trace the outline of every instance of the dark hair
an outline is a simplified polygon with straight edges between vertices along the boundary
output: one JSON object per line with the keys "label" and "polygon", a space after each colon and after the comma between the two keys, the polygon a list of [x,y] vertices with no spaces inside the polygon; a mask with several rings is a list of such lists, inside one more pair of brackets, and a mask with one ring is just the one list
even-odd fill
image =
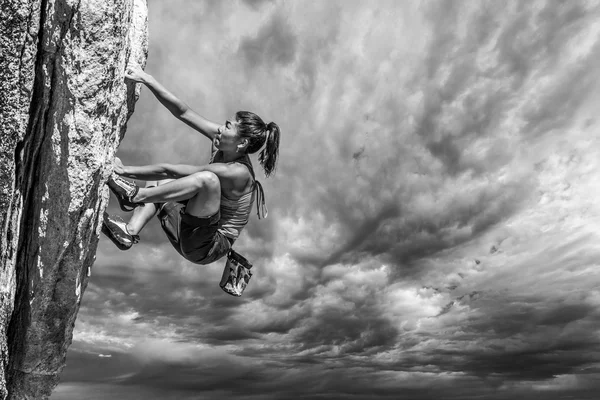
{"label": "dark hair", "polygon": [[251,112],[245,111],[239,111],[234,115],[238,124],[238,131],[241,136],[249,139],[249,144],[247,148],[247,153],[252,154],[261,149],[266,141],[266,146],[261,152],[258,159],[264,171],[266,177],[269,177],[275,171],[279,150],[280,130],[277,124],[273,122],[267,124],[257,115]]}

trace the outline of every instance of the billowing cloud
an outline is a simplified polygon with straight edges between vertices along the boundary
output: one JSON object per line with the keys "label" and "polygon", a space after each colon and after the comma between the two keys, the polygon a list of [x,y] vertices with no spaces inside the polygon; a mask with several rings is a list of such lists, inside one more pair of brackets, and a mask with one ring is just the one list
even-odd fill
{"label": "billowing cloud", "polygon": [[[219,122],[240,109],[249,109],[282,127],[280,162],[275,178],[262,179],[270,214],[265,221],[253,217],[234,247],[254,263],[252,280],[242,298],[227,296],[218,286],[224,261],[202,267],[186,262],[171,248],[155,220],[148,225],[139,244],[127,252],[118,252],[103,238],[77,322],[74,339],[56,399],[82,398],[82,392],[125,398],[287,398],[418,399],[595,398],[600,362],[598,268],[600,169],[597,67],[600,55],[600,3],[590,2],[401,2],[380,0],[374,4],[340,1],[254,2],[158,2],[150,4],[151,44],[148,70],[205,117]],[[119,153],[124,162],[134,164],[161,162],[206,163],[209,143],[170,116],[145,89]]]}
{"label": "billowing cloud", "polygon": [[255,67],[259,64],[263,64],[268,69],[274,68],[279,64],[288,64],[294,60],[297,46],[297,39],[291,28],[282,15],[274,15],[269,23],[261,28],[259,32],[254,37],[241,39],[239,51],[251,68]]}

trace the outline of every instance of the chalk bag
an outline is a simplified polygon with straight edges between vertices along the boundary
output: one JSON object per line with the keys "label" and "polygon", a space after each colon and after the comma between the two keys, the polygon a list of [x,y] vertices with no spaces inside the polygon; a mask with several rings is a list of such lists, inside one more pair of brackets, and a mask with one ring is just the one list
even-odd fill
{"label": "chalk bag", "polygon": [[252,265],[247,259],[232,249],[227,253],[227,260],[220,283],[220,287],[227,293],[237,297],[241,296],[247,285],[252,275],[251,269]]}

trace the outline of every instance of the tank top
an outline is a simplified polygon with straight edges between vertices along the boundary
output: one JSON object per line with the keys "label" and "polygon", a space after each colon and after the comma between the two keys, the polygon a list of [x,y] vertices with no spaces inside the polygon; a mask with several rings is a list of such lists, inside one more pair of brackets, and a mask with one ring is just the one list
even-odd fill
{"label": "tank top", "polygon": [[[248,222],[253,203],[257,200],[257,214],[259,219],[267,217],[268,212],[264,198],[264,192],[261,185],[255,178],[255,174],[249,156],[245,156],[235,161],[244,165],[248,168],[253,180],[252,189],[248,192],[244,194],[238,199],[234,200],[227,197],[221,192],[220,213],[220,218],[218,227],[218,231],[228,238],[233,242],[238,238],[240,233]],[[213,148],[210,163],[214,163],[218,152],[219,151]]]}

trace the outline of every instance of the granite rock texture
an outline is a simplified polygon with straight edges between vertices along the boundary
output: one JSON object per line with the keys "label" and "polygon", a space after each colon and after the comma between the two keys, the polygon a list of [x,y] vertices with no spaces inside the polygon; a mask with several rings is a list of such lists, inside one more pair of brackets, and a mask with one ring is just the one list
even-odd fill
{"label": "granite rock texture", "polygon": [[102,215],[108,201],[108,190],[104,184],[112,171],[112,162],[139,94],[139,86],[123,81],[127,62],[136,61],[144,67],[147,55],[147,6],[144,0],[0,0],[0,362],[0,399],[43,399],[49,397],[64,366],[79,306],[91,272],[100,231]]}

